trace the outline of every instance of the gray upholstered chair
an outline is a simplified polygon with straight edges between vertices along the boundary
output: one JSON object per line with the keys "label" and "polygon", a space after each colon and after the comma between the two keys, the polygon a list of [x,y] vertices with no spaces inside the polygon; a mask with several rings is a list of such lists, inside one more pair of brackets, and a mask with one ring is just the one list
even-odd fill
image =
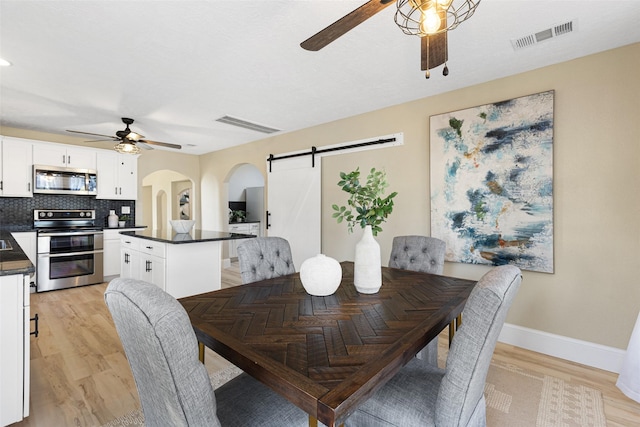
{"label": "gray upholstered chair", "polygon": [[153,284],[132,279],[118,279],[111,281],[105,293],[105,301],[111,313],[134,377],[145,420],[147,426],[259,426],[308,425],[309,419],[306,413],[266,386],[246,374],[242,374],[219,388],[214,393],[206,368],[198,359],[198,348],[195,334],[187,314],[178,301]]}
{"label": "gray upholstered chair", "polygon": [[[394,268],[441,275],[443,271],[446,246],[445,242],[439,239],[426,236],[408,235],[394,237],[388,266]],[[431,341],[418,353],[417,357],[437,367],[438,361],[438,338],[436,337]]]}
{"label": "gray upholstered chair", "polygon": [[446,369],[440,369],[413,359],[347,419],[345,425],[373,427],[378,426],[437,426],[441,427],[460,426],[486,426],[486,404],[483,392],[486,378],[495,346],[509,308],[516,294],[522,279],[520,270],[513,266],[501,266],[494,268],[482,277],[473,290],[464,308],[464,322],[456,333],[448,354]]}
{"label": "gray upholstered chair", "polygon": [[295,273],[295,269],[291,252],[290,246],[287,240],[279,237],[258,237],[245,240],[237,246],[237,253],[239,262],[242,284],[252,283],[256,281],[268,279],[285,275]]}
{"label": "gray upholstered chair", "polygon": [[445,242],[436,238],[425,236],[410,235],[406,236],[396,236],[393,240],[390,258],[388,265],[389,267],[441,275],[443,271],[446,246]]}

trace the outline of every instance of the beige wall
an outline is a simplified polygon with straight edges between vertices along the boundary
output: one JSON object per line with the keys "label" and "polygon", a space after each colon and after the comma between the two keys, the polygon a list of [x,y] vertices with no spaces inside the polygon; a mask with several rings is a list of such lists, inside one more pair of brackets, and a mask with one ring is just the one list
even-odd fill
{"label": "beige wall", "polygon": [[[393,236],[399,234],[430,234],[429,183],[429,116],[441,113],[553,89],[555,93],[554,174],[555,274],[524,272],[524,283],[506,321],[512,324],[617,348],[626,348],[640,305],[640,89],[640,43],[618,49],[428,98],[270,138],[242,146],[200,156],[204,208],[219,212],[220,226],[227,212],[218,200],[220,189],[231,168],[240,163],[251,162],[266,175],[265,159],[268,155],[396,133],[404,132],[404,146],[324,158],[322,185],[322,252],[340,260],[353,259],[353,247],[359,236],[348,234],[344,224],[337,225],[331,217],[331,204],[346,200],[337,185],[339,171],[348,171],[358,166],[365,171],[373,166],[386,169],[392,189],[399,192],[394,211],[379,237],[384,262],[388,259]],[[447,263],[444,273],[463,277],[478,278],[488,269],[482,266]],[[434,86],[442,76],[423,83]]]}

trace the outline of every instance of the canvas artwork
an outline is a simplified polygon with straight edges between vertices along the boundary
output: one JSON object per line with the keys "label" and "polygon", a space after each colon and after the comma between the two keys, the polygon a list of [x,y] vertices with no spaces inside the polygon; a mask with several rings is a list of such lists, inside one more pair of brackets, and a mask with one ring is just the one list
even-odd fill
{"label": "canvas artwork", "polygon": [[513,264],[524,270],[553,273],[553,114],[554,90],[536,94],[438,115],[430,117],[431,199],[431,235],[445,241],[447,246],[446,261],[492,265]]}

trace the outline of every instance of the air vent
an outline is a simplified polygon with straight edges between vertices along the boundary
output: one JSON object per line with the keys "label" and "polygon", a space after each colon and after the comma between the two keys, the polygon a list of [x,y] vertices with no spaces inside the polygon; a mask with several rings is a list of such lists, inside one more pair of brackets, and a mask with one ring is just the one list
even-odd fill
{"label": "air vent", "polygon": [[229,116],[224,116],[215,120],[218,122],[223,123],[251,130],[269,134],[272,133],[278,132],[281,130],[261,125],[240,119]]}
{"label": "air vent", "polygon": [[511,42],[514,50],[519,50],[542,42],[557,37],[571,33],[576,29],[576,21],[572,20],[565,23],[559,24],[532,34],[526,35],[517,39],[512,39]]}

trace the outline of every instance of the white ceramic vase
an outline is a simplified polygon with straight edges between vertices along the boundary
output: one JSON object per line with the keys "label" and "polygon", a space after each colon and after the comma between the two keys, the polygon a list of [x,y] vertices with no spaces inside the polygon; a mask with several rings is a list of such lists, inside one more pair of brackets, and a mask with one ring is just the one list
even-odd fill
{"label": "white ceramic vase", "polygon": [[117,214],[116,215],[115,210],[111,210],[109,211],[108,220],[108,227],[110,228],[114,228],[118,227],[119,218]]}
{"label": "white ceramic vase", "polygon": [[316,256],[308,259],[303,262],[300,269],[299,275],[304,288],[310,295],[319,296],[325,296],[332,295],[338,288],[340,284],[342,276],[342,270],[338,261],[322,254]]}
{"label": "white ceramic vase", "polygon": [[381,266],[380,247],[373,235],[371,226],[367,225],[363,230],[363,234],[361,240],[356,244],[355,251],[354,274],[354,284],[358,292],[366,294],[373,294],[378,292],[382,284],[381,275]]}

